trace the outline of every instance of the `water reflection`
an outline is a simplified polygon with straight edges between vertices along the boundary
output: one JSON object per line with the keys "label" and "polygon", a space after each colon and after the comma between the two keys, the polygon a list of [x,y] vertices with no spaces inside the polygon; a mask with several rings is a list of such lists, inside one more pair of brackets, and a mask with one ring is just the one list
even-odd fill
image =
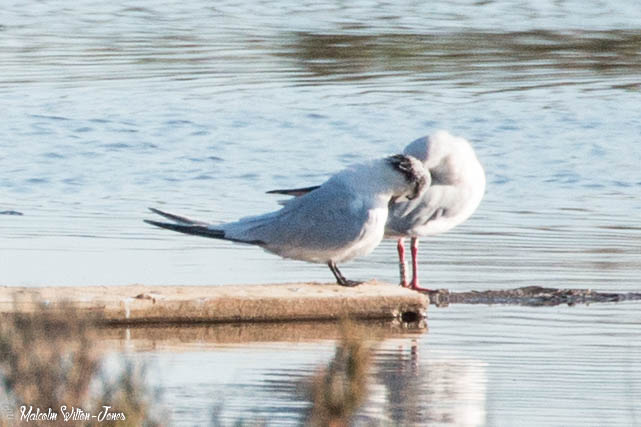
{"label": "water reflection", "polygon": [[[38,31],[40,23],[31,12],[12,10],[16,23],[2,27],[7,39],[0,54],[5,70],[0,79],[0,89],[6,92],[19,85],[38,85],[44,82],[79,87],[118,81],[143,82],[152,87],[157,80],[176,83],[183,88],[217,86],[218,91],[237,91],[245,85],[325,85],[338,82],[371,83],[389,79],[383,86],[394,86],[402,92],[423,93],[416,83],[445,84],[485,93],[498,90],[517,90],[578,84],[594,87],[628,90],[638,90],[641,62],[638,53],[641,37],[639,29],[611,25],[605,28],[561,25],[557,28],[522,26],[497,30],[491,22],[501,5],[478,5],[467,12],[442,20],[428,9],[407,12],[424,17],[424,21],[407,23],[369,11],[375,16],[362,15],[360,22],[335,22],[328,27],[310,25],[308,20],[260,21],[266,17],[254,16],[254,25],[236,27],[226,22],[227,13],[197,1],[194,9],[174,10],[166,5],[140,9],[117,4],[89,7],[82,13],[51,5],[41,12],[65,16],[69,26],[82,31],[80,36],[72,39],[65,37],[70,29],[50,23],[47,33]],[[284,1],[282,16],[323,15],[322,11],[306,11]],[[349,13],[349,7],[336,7],[333,13]],[[504,23],[507,28],[519,21]]]}
{"label": "water reflection", "polygon": [[[340,330],[335,322],[319,322],[297,321],[295,322],[281,322],[233,323],[169,326],[158,325],[121,328],[117,327],[105,327],[101,332],[104,341],[114,348],[123,347],[140,351],[155,350],[184,351],[190,349],[207,350],[237,344],[283,343],[288,342],[292,343],[319,340],[336,340],[340,335]],[[372,320],[357,323],[364,335],[370,337],[379,337],[398,333],[419,335],[428,330],[425,321],[410,323],[393,320]]]}
{"label": "water reflection", "polygon": [[[356,425],[493,425],[496,421],[529,426],[556,424],[583,426],[588,416],[598,425],[633,425],[639,415],[637,397],[641,391],[638,302],[587,306],[530,308],[501,306],[451,306],[445,309],[430,309],[430,331],[394,332],[376,341],[375,336],[389,330],[387,326],[371,327],[366,333],[376,344],[369,377],[370,388],[367,400],[358,413]],[[300,425],[309,403],[302,388],[307,381],[331,360],[338,332],[335,326],[320,324],[316,334],[306,324],[298,334],[293,327],[276,332],[282,325],[255,325],[247,335],[234,333],[235,325],[190,328],[172,331],[163,337],[162,329],[147,328],[110,331],[105,343],[113,349],[140,349],[139,357],[152,361],[153,383],[161,385],[165,402],[169,402],[177,425],[201,424],[218,407],[218,418],[229,424],[241,418],[247,422],[268,421],[268,425]],[[265,335],[257,332],[262,326],[269,332]],[[532,407],[538,407],[537,412],[528,417]],[[243,336],[253,342],[238,341]]]}
{"label": "water reflection", "polygon": [[385,341],[377,353],[374,374],[375,378],[374,391],[371,398],[363,410],[364,415],[377,408],[383,413],[378,416],[369,415],[379,421],[388,421],[398,425],[434,425],[481,426],[486,424],[486,376],[484,364],[477,360],[468,360],[452,355],[447,358],[420,357],[419,352],[421,347],[418,339],[398,339]]}
{"label": "water reflection", "polygon": [[[446,80],[462,86],[482,82],[486,85],[500,83],[508,85],[514,90],[577,82],[589,83],[590,78],[641,76],[641,59],[637,53],[641,40],[641,32],[632,30],[588,31],[559,31],[537,30],[513,32],[486,32],[466,30],[434,34],[404,32],[380,34],[373,28],[370,32],[362,29],[358,34],[297,32],[285,38],[283,50],[276,55],[291,59],[310,74],[301,80],[313,84],[325,84],[329,81],[342,82],[390,77],[398,81],[418,81],[435,82]],[[639,82],[626,84],[632,89]]]}
{"label": "water reflection", "polygon": [[[225,423],[241,419],[247,422],[265,422],[269,425],[297,425],[304,418],[309,406],[307,388],[311,377],[326,364],[341,330],[335,323],[304,323],[209,325],[167,328],[163,327],[107,328],[102,330],[103,344],[112,349],[129,349],[156,355],[156,362],[166,366],[166,360],[195,359],[206,369],[212,356],[216,362],[213,371],[187,371],[170,362],[179,372],[170,373],[153,381],[165,384],[166,399],[183,389],[185,382],[198,381],[188,401],[213,414],[215,419]],[[441,425],[474,426],[485,424],[486,386],[485,364],[479,360],[467,359],[456,355],[432,354],[420,342],[426,339],[424,325],[407,325],[367,322],[358,326],[365,337],[386,337],[375,343],[373,359],[368,375],[367,396],[354,421],[354,425],[379,425],[391,422],[395,425]],[[180,416],[177,425],[201,418],[203,413],[195,413],[193,420],[178,409],[184,404],[175,401],[174,416]],[[215,396],[225,395],[225,399],[213,398],[203,390],[216,390]],[[279,357],[288,347],[296,350],[289,356]],[[230,382],[224,378],[234,371],[238,376]],[[252,394],[256,397],[247,401],[246,394]],[[175,380],[184,385],[175,389]],[[421,345],[427,354],[420,355]],[[223,361],[225,373],[221,371],[223,365],[215,366]]]}

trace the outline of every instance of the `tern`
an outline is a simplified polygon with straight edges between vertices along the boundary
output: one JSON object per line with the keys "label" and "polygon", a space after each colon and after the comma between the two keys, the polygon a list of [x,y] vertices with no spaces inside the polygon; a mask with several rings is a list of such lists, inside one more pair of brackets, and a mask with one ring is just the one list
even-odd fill
{"label": "tern", "polygon": [[[419,291],[430,292],[433,290],[420,286],[418,272],[418,244],[421,237],[439,234],[448,231],[468,219],[478,207],[485,192],[486,179],[484,170],[469,142],[461,137],[456,137],[445,131],[438,131],[431,135],[420,138],[412,142],[404,149],[403,154],[411,156],[421,161],[430,176],[425,189],[421,196],[410,200],[397,199],[391,206],[385,229],[385,238],[397,238],[397,248],[399,259],[400,285]],[[412,272],[412,281],[408,284],[406,276],[405,238],[411,238]],[[267,193],[289,195],[300,197],[319,187],[313,186],[304,188],[277,190],[272,190]]]}
{"label": "tern", "polygon": [[216,225],[191,219],[152,208],[149,209],[172,222],[145,220],[148,224],[183,233],[260,246],[267,251],[286,258],[327,264],[335,277],[338,284],[345,286],[354,286],[362,283],[346,279],[339,270],[337,264],[370,253],[383,239],[388,218],[388,207],[397,200],[411,200],[420,196],[423,190],[429,183],[429,175],[419,160],[407,155],[396,155],[349,167],[333,176],[324,183],[303,195],[287,201],[280,210],[257,216],[242,218],[238,221]]}

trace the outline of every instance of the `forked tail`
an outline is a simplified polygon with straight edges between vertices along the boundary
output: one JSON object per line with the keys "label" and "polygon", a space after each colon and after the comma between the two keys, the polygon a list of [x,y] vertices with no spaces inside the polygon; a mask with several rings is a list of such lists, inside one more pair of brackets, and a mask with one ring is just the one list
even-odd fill
{"label": "forked tail", "polygon": [[147,223],[162,228],[186,234],[201,236],[211,238],[227,240],[240,243],[262,245],[264,242],[257,240],[243,240],[235,238],[227,237],[223,229],[217,228],[206,222],[196,220],[162,211],[154,208],[148,208],[153,212],[172,221],[171,223],[151,220],[143,220]]}
{"label": "forked tail", "polygon": [[208,223],[169,213],[153,208],[149,208],[151,211],[168,219],[174,221],[173,223],[163,222],[145,219],[144,222],[159,227],[186,234],[196,235],[210,238],[225,239],[225,234],[223,230],[212,228]]}

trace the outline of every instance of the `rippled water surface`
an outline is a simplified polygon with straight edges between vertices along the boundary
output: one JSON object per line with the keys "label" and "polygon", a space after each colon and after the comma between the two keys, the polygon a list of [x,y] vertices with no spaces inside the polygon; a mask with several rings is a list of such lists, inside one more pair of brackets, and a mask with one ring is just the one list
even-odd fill
{"label": "rippled water surface", "polygon": [[[636,1],[473,1],[411,3],[357,2],[210,2],[46,1],[5,4],[0,25],[0,211],[18,211],[25,215],[0,215],[0,284],[28,286],[106,284],[232,284],[332,279],[326,266],[282,260],[259,249],[164,232],[142,224],[150,205],[216,222],[276,209],[277,198],[263,193],[271,188],[314,185],[349,163],[397,152],[412,140],[442,127],[470,139],[487,172],[487,193],[475,216],[452,232],[423,241],[421,271],[423,282],[457,291],[531,286],[591,288],[611,292],[638,291],[641,286],[641,9]],[[429,332],[417,338],[414,367],[405,371],[416,390],[416,421],[409,410],[391,419],[459,425],[615,425],[641,424],[641,315],[632,303],[568,308],[451,307],[430,313]],[[276,419],[294,421],[302,403],[287,405],[287,395],[270,389],[270,377],[280,386],[297,373],[308,374],[332,355],[332,342],[230,348],[158,356],[185,424],[198,423],[196,406],[209,405],[210,390],[231,394],[225,416],[234,420],[251,408],[262,407]],[[395,244],[387,240],[369,256],[344,266],[347,277],[396,282]],[[385,379],[399,358],[411,357],[411,337],[381,346],[378,369],[379,397],[386,400]],[[232,363],[240,379],[223,377],[219,367]],[[462,404],[474,415],[464,422],[456,418]],[[192,370],[195,360],[208,368],[204,378]]]}

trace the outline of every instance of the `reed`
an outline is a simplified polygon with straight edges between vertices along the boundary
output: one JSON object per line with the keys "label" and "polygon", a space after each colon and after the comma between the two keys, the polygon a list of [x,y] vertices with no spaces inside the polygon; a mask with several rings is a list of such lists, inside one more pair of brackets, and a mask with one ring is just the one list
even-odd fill
{"label": "reed", "polygon": [[80,425],[84,426],[105,425],[96,418],[76,421],[65,420],[65,415],[79,407],[84,413],[98,415],[109,405],[108,413],[119,418],[118,426],[162,425],[152,416],[151,399],[144,378],[144,367],[124,359],[119,374],[108,378],[102,368],[104,355],[97,338],[96,318],[73,309],[69,306],[53,308],[41,305],[36,312],[5,315],[0,324],[0,373],[4,412],[0,418],[0,426],[23,425],[21,407],[47,413],[50,409],[57,414],[56,420],[29,420],[28,425]]}

